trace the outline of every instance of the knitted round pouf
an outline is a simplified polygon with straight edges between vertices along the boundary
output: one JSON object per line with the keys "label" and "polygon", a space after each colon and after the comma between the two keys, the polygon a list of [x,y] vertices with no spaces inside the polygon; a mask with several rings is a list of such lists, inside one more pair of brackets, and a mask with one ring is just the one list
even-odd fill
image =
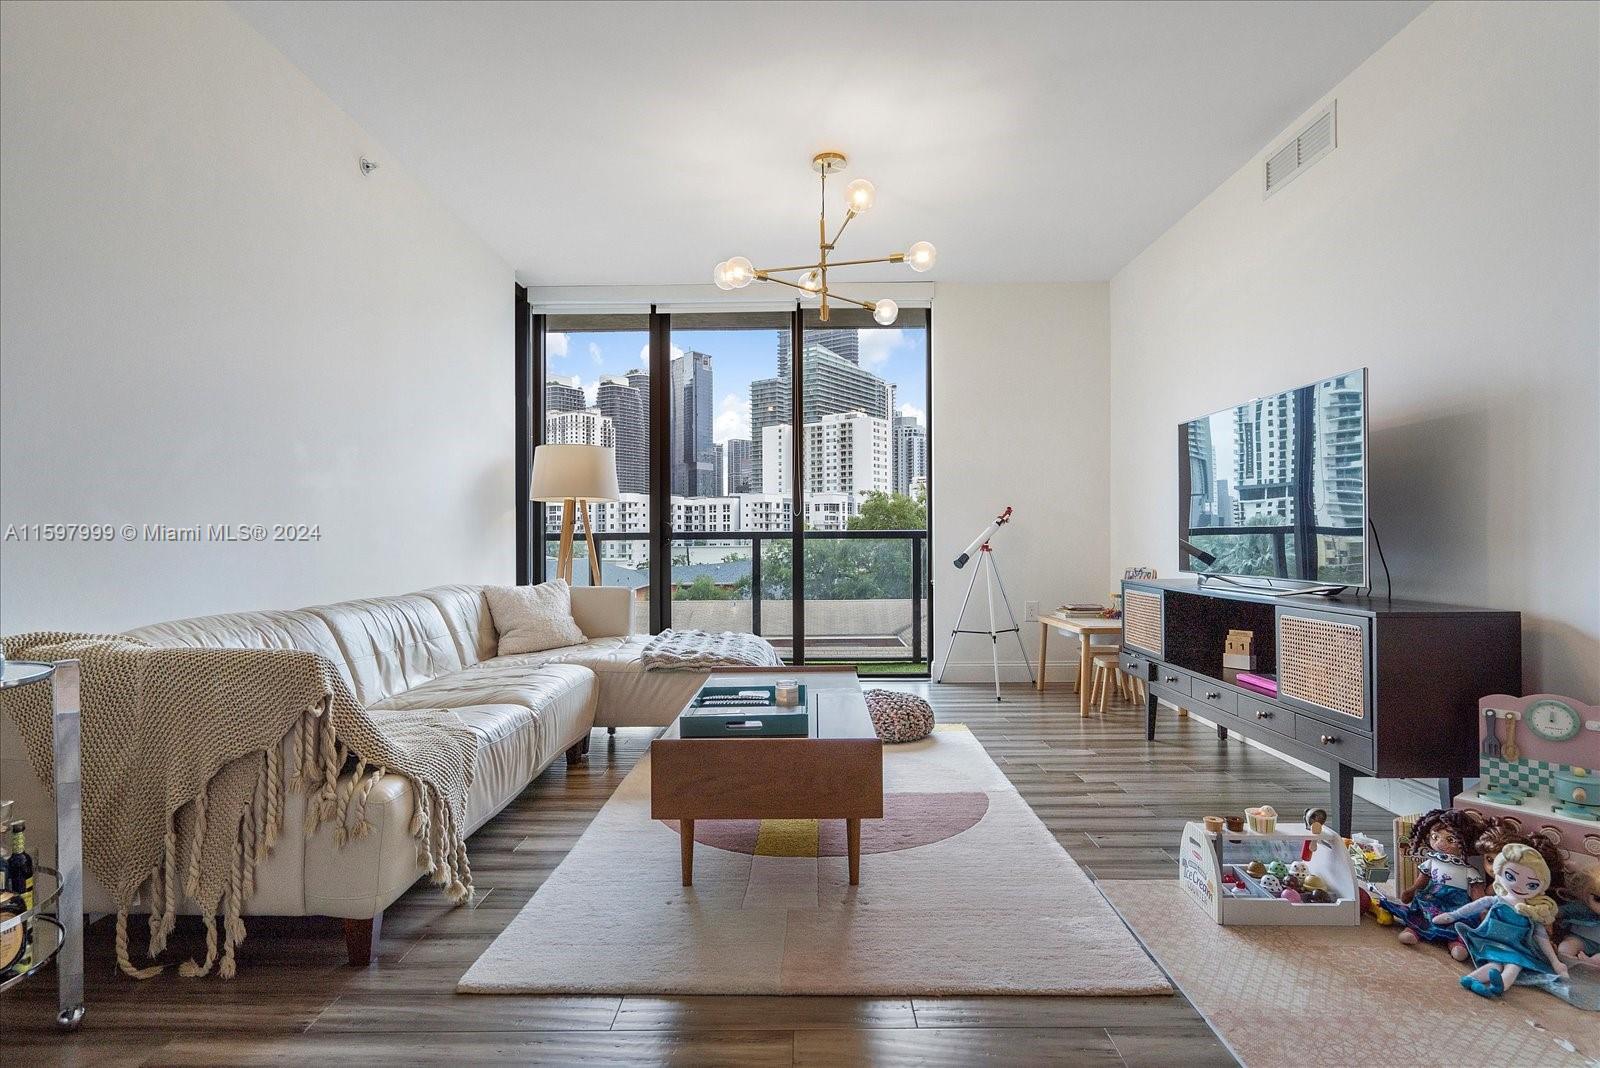
{"label": "knitted round pouf", "polygon": [[875,730],[880,739],[888,743],[904,743],[923,739],[932,732],[935,720],[931,704],[917,695],[879,689],[869,689],[863,693]]}

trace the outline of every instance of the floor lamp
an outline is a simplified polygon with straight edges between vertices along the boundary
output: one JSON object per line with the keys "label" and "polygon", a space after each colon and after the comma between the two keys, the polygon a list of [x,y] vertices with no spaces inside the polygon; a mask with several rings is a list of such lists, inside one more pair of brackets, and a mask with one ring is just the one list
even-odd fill
{"label": "floor lamp", "polygon": [[545,444],[536,447],[529,493],[531,500],[546,503],[560,502],[563,507],[556,576],[572,583],[574,540],[576,517],[581,515],[589,559],[591,586],[602,586],[601,565],[594,541],[588,505],[592,501],[614,501],[619,499],[614,448],[573,444]]}

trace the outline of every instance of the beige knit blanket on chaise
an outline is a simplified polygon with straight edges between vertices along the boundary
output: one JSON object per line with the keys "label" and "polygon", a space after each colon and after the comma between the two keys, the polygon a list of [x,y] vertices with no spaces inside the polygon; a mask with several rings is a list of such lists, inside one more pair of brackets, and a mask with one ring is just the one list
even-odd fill
{"label": "beige knit blanket on chaise", "polygon": [[[284,800],[289,790],[307,791],[306,835],[331,820],[337,844],[371,832],[365,814],[367,794],[386,772],[404,776],[412,784],[415,804],[411,822],[421,864],[454,901],[471,898],[471,878],[462,830],[477,743],[475,734],[455,717],[439,711],[366,710],[328,659],[315,653],[290,650],[155,647],[124,636],[37,632],[3,639],[7,658],[82,662],[81,721],[84,864],[115,897],[117,964],[130,976],[149,979],[165,966],[134,968],[128,957],[127,915],[142,890],[150,908],[150,957],[163,953],[183,899],[195,904],[207,927],[206,960],[181,965],[183,975],[235,974],[234,949],[245,937],[242,909],[254,892],[255,869],[273,847],[283,823]],[[52,714],[48,687],[5,690],[2,705],[24,738],[32,768],[44,784],[52,784]],[[294,757],[285,767],[284,740]],[[347,762],[355,772],[340,780]],[[220,947],[216,918],[222,916]]]}

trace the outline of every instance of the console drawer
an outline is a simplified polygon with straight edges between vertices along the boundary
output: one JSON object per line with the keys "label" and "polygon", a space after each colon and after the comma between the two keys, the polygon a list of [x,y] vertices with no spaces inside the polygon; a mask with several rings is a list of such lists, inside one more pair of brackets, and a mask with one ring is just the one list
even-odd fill
{"label": "console drawer", "polygon": [[1246,722],[1289,738],[1295,737],[1295,714],[1266,702],[1240,695],[1238,699],[1238,715]]}
{"label": "console drawer", "polygon": [[1237,713],[1237,695],[1232,691],[1206,678],[1196,676],[1191,678],[1191,696],[1198,702],[1210,708],[1232,713]]}
{"label": "console drawer", "polygon": [[1155,664],[1150,679],[1165,689],[1186,696],[1191,695],[1191,677],[1186,673],[1164,664]]}
{"label": "console drawer", "polygon": [[1148,681],[1150,677],[1150,661],[1141,656],[1124,651],[1119,656],[1119,667],[1125,673],[1135,678]]}
{"label": "console drawer", "polygon": [[1331,759],[1369,771],[1375,770],[1373,739],[1305,716],[1296,715],[1295,736],[1298,741],[1312,750],[1325,754]]}

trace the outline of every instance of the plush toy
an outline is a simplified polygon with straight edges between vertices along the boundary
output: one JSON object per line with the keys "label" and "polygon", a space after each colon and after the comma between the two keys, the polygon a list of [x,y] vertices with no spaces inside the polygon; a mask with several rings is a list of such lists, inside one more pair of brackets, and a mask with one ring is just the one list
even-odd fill
{"label": "plush toy", "polygon": [[1582,961],[1600,963],[1600,865],[1571,870],[1568,874],[1565,887],[1560,896],[1564,898],[1558,909],[1558,931],[1562,936],[1556,948],[1561,955]]}
{"label": "plush toy", "polygon": [[1469,863],[1469,852],[1486,828],[1478,815],[1456,809],[1437,809],[1419,817],[1408,840],[1408,849],[1417,860],[1418,877],[1410,887],[1401,888],[1398,901],[1379,894],[1379,904],[1401,927],[1397,938],[1404,944],[1413,945],[1420,941],[1450,946],[1453,957],[1465,961],[1467,953],[1450,928],[1434,926],[1434,918],[1438,913],[1461,907],[1480,894],[1486,880],[1483,874]]}
{"label": "plush toy", "polygon": [[[1478,898],[1455,910],[1437,913],[1432,920],[1438,926],[1452,925],[1470,953],[1475,970],[1460,978],[1460,985],[1478,995],[1491,998],[1502,996],[1524,970],[1566,978],[1569,968],[1558,957],[1548,929],[1557,916],[1557,903],[1548,893],[1553,882],[1551,868],[1535,846],[1515,843],[1502,847],[1491,865],[1495,878],[1494,895]],[[1482,916],[1475,927],[1464,921]]]}

